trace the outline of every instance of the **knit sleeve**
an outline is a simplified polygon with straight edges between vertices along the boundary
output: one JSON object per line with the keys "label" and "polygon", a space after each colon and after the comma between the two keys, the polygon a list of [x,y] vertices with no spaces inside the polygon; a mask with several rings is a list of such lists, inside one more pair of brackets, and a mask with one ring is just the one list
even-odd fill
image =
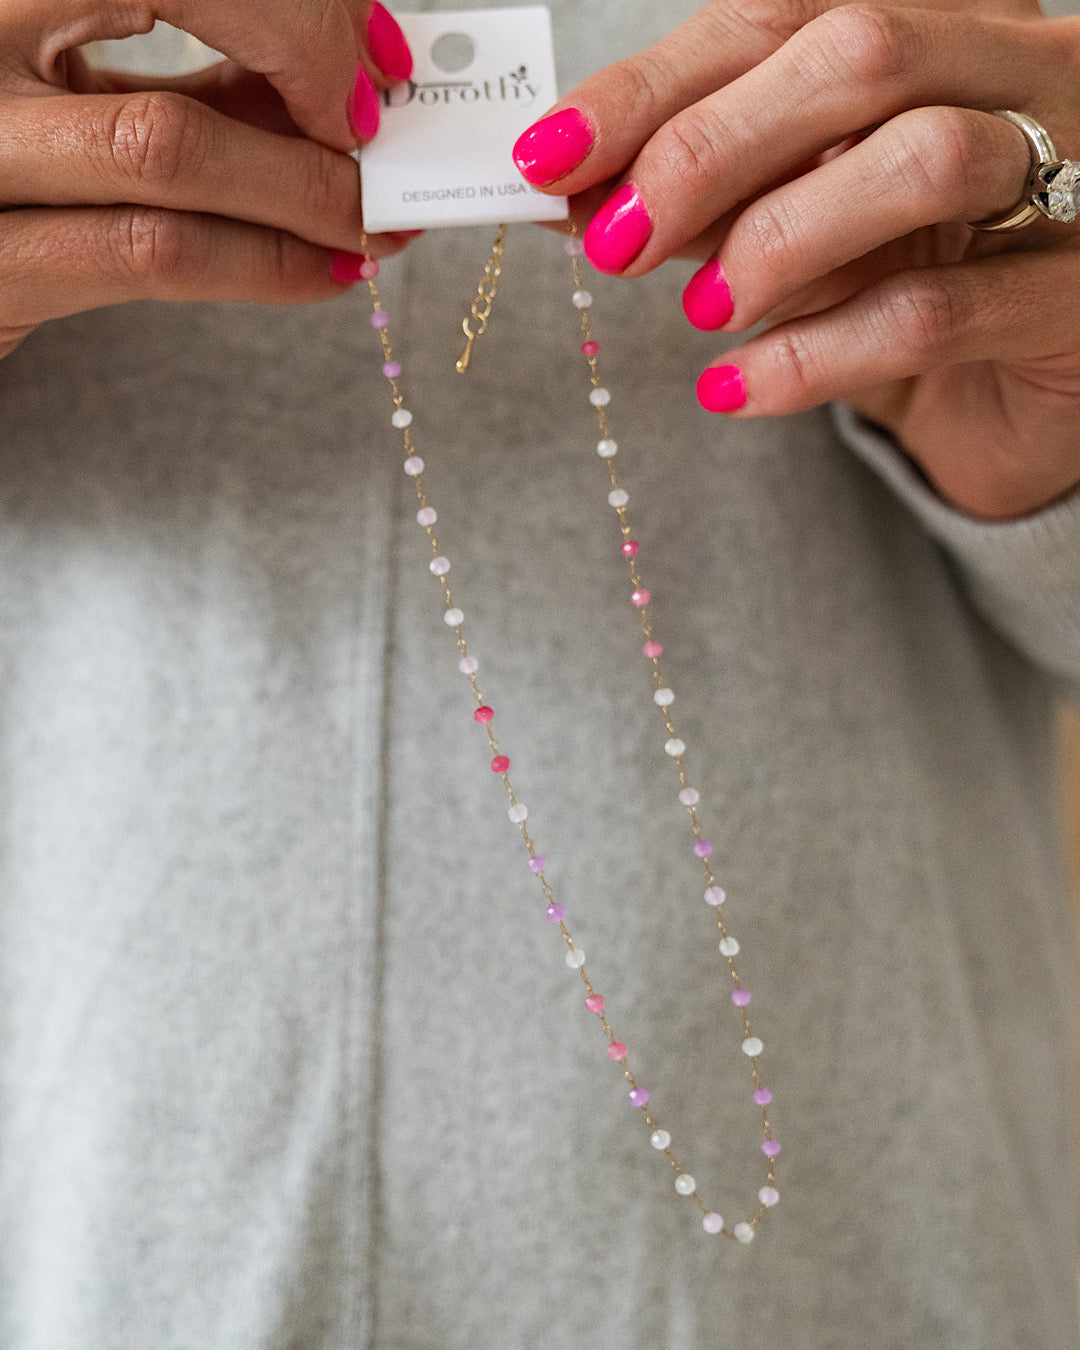
{"label": "knit sleeve", "polygon": [[1045,510],[1011,522],[989,522],[972,519],[947,505],[933,493],[887,432],[865,421],[848,406],[836,403],[831,410],[840,436],[884,480],[916,516],[930,535],[956,560],[973,603],[1000,632],[1032,660],[1063,683],[1065,692],[1080,700],[1080,490]]}

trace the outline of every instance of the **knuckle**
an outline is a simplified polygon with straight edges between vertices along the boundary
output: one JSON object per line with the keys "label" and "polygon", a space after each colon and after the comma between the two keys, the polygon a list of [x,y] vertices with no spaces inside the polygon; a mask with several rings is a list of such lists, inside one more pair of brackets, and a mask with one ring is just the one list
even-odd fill
{"label": "knuckle", "polygon": [[[799,224],[788,211],[781,210],[776,203],[763,198],[748,209],[733,227],[728,246],[741,258],[745,258],[747,268],[766,279],[783,270],[800,240]],[[740,276],[745,269],[740,267]]]}
{"label": "knuckle", "polygon": [[177,214],[163,210],[140,207],[128,207],[115,212],[106,243],[115,270],[129,280],[139,284],[174,274],[182,269],[187,259],[188,246],[185,240],[181,219]]}
{"label": "knuckle", "polygon": [[786,327],[775,332],[772,354],[778,380],[778,387],[784,391],[784,402],[794,407],[813,406],[825,396],[820,392],[827,387],[824,366],[815,349],[798,327]]}
{"label": "knuckle", "polygon": [[807,40],[826,69],[825,74],[865,87],[893,84],[905,77],[920,60],[923,45],[919,30],[902,11],[881,8],[866,4],[848,4],[826,12],[807,26]]}
{"label": "knuckle", "polygon": [[162,91],[148,91],[127,97],[110,112],[105,127],[106,154],[123,180],[168,188],[183,174],[197,173],[206,157],[204,124],[193,101]]}
{"label": "knuckle", "polygon": [[971,316],[971,303],[965,291],[956,284],[946,285],[939,280],[918,276],[907,286],[892,293],[886,301],[881,317],[883,335],[912,354],[938,351],[967,326]]}
{"label": "knuckle", "polygon": [[331,225],[358,226],[360,195],[355,161],[323,147],[312,145],[306,148],[302,180],[304,205],[311,218]]}
{"label": "knuckle", "polygon": [[675,86],[674,73],[664,58],[655,50],[651,49],[616,64],[609,73],[612,80],[613,105],[618,107],[626,121],[632,124],[653,121],[663,114],[670,97],[670,90]]}
{"label": "knuckle", "polygon": [[707,121],[694,110],[675,117],[656,134],[651,150],[659,162],[665,175],[690,195],[706,190],[717,169],[719,142],[732,143],[732,137],[723,135],[719,122],[714,119]]}
{"label": "knuckle", "polygon": [[753,31],[764,34],[771,40],[770,46],[780,45],[821,13],[821,0],[762,0],[742,0],[738,8],[738,14],[743,25]]}
{"label": "knuckle", "polygon": [[968,200],[987,183],[989,162],[979,141],[977,115],[963,109],[945,107],[937,109],[918,109],[898,120],[899,143],[894,165],[903,192],[929,207],[946,205],[953,197]]}

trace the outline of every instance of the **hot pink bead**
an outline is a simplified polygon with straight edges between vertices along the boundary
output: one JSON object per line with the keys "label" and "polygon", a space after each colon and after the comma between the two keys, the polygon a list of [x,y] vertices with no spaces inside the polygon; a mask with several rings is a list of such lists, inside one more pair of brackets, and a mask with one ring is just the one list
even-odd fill
{"label": "hot pink bead", "polygon": [[781,1151],[781,1146],[778,1140],[772,1139],[767,1139],[761,1144],[761,1149],[764,1154],[771,1158],[777,1156]]}
{"label": "hot pink bead", "polygon": [[772,1101],[773,1097],[771,1091],[767,1088],[763,1087],[755,1090],[753,1094],[753,1099],[756,1104],[761,1105],[767,1105]]}
{"label": "hot pink bead", "polygon": [[708,857],[712,851],[712,846],[710,842],[706,840],[698,840],[693,847],[694,855],[700,858]]}
{"label": "hot pink bead", "polygon": [[599,1013],[603,1011],[605,1006],[605,1000],[603,995],[597,994],[593,994],[586,997],[585,1004],[588,1011],[595,1013]]}
{"label": "hot pink bead", "polygon": [[638,1087],[633,1089],[629,1092],[629,1101],[636,1107],[644,1106],[649,1101],[649,1092],[643,1088]]}
{"label": "hot pink bead", "polygon": [[372,327],[376,329],[382,329],[388,326],[389,322],[389,317],[386,312],[381,310],[373,313],[370,320]]}
{"label": "hot pink bead", "polygon": [[636,606],[641,607],[647,605],[650,599],[650,593],[647,589],[641,588],[633,591],[631,597],[632,603]]}
{"label": "hot pink bead", "polygon": [[561,922],[565,917],[566,910],[564,904],[557,902],[553,902],[548,905],[546,915],[549,920],[553,922]]}
{"label": "hot pink bead", "polygon": [[639,542],[631,540],[624,542],[621,546],[621,552],[626,556],[635,556],[639,551]]}
{"label": "hot pink bead", "polygon": [[594,340],[588,340],[582,344],[581,350],[586,357],[591,357],[597,355],[599,350],[599,343]]}
{"label": "hot pink bead", "polygon": [[370,259],[365,261],[361,264],[360,271],[360,275],[362,279],[367,280],[373,279],[379,275],[379,262]]}
{"label": "hot pink bead", "polygon": [[498,774],[506,773],[510,765],[510,759],[504,755],[496,755],[491,762],[491,767],[492,771]]}
{"label": "hot pink bead", "polygon": [[614,1061],[619,1061],[625,1059],[628,1052],[625,1044],[619,1041],[612,1041],[607,1048],[607,1053],[610,1059]]}
{"label": "hot pink bead", "polygon": [[391,361],[384,364],[382,368],[383,375],[388,378],[396,378],[400,376],[402,372],[402,368],[399,362],[395,361]]}
{"label": "hot pink bead", "polygon": [[474,711],[474,720],[479,723],[484,724],[491,722],[494,716],[494,712],[492,708],[483,704]]}
{"label": "hot pink bead", "polygon": [[751,1001],[751,992],[743,988],[737,988],[732,991],[731,1000],[736,1007],[746,1007]]}
{"label": "hot pink bead", "polygon": [[654,641],[647,641],[643,646],[643,652],[646,657],[652,659],[659,657],[662,652],[662,645]]}
{"label": "hot pink bead", "polygon": [[542,873],[546,866],[546,858],[541,855],[537,855],[531,858],[528,864],[529,870],[535,874]]}

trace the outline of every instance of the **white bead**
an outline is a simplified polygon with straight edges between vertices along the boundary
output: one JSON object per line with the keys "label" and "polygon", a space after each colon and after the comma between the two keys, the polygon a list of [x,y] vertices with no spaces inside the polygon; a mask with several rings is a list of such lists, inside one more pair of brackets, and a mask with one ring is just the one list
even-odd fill
{"label": "white bead", "polygon": [[722,905],[726,899],[726,893],[721,887],[713,886],[706,889],[704,893],[704,897],[707,903],[715,906]]}
{"label": "white bead", "polygon": [[737,940],[732,937],[726,937],[719,942],[719,949],[722,954],[727,957],[732,957],[738,954],[740,950],[740,946]]}
{"label": "white bead", "polygon": [[673,691],[669,688],[664,687],[656,690],[653,696],[654,702],[661,707],[668,707],[674,700],[675,696]]}
{"label": "white bead", "polygon": [[463,622],[464,616],[462,611],[457,608],[451,608],[444,612],[444,622],[450,627],[457,627]]}
{"label": "white bead", "polygon": [[447,574],[450,569],[450,562],[445,556],[437,556],[429,564],[429,568],[432,573],[437,576],[442,576]]}
{"label": "white bead", "polygon": [[707,1233],[714,1234],[721,1232],[723,1225],[723,1220],[721,1216],[714,1212],[707,1212],[703,1217],[703,1227]]}
{"label": "white bead", "polygon": [[565,959],[568,966],[573,969],[579,969],[585,963],[585,953],[580,949],[573,949],[568,952]]}
{"label": "white bead", "polygon": [[404,471],[407,475],[415,477],[419,476],[423,471],[425,466],[423,460],[418,456],[410,456],[403,464]]}
{"label": "white bead", "polygon": [[758,1194],[759,1200],[764,1206],[769,1207],[775,1206],[778,1202],[780,1197],[778,1191],[772,1187],[767,1185],[760,1188]]}
{"label": "white bead", "polygon": [[763,1050],[763,1043],[760,1038],[752,1036],[744,1040],[741,1047],[743,1052],[749,1057],[754,1058],[760,1055]]}
{"label": "white bead", "polygon": [[411,425],[413,418],[413,414],[409,411],[405,409],[399,409],[394,412],[391,419],[393,427],[403,429]]}
{"label": "white bead", "polygon": [[629,500],[628,493],[621,489],[616,489],[608,494],[608,503],[614,508],[618,509],[626,506]]}
{"label": "white bead", "polygon": [[655,1150],[663,1151],[671,1145],[671,1134],[665,1130],[659,1129],[652,1133],[650,1137],[650,1141]]}
{"label": "white bead", "polygon": [[434,524],[437,520],[437,513],[433,507],[423,507],[417,513],[416,519],[419,524],[425,528]]}
{"label": "white bead", "polygon": [[601,439],[597,445],[597,452],[601,457],[606,458],[613,457],[617,452],[618,448],[617,441],[610,439]]}
{"label": "white bead", "polygon": [[523,803],[517,802],[508,808],[508,816],[512,823],[519,824],[523,822],[527,817],[528,813],[528,809]]}
{"label": "white bead", "polygon": [[748,1244],[753,1241],[755,1234],[754,1230],[749,1223],[744,1222],[735,1225],[732,1231],[737,1240],[744,1245]]}
{"label": "white bead", "polygon": [[696,1180],[692,1175],[686,1174],[678,1174],[675,1179],[675,1188],[680,1195],[687,1196],[692,1195],[696,1188]]}
{"label": "white bead", "polygon": [[610,391],[603,387],[593,389],[589,395],[589,402],[596,408],[608,406],[611,400]]}
{"label": "white bead", "polygon": [[466,656],[459,659],[458,666],[460,672],[468,676],[475,674],[478,668],[478,662],[476,658],[471,656]]}
{"label": "white bead", "polygon": [[573,305],[579,309],[585,309],[592,305],[593,301],[593,297],[591,293],[586,290],[580,290],[573,293],[572,300]]}
{"label": "white bead", "polygon": [[698,791],[691,787],[680,790],[679,799],[680,803],[687,807],[695,806],[700,801],[700,795]]}
{"label": "white bead", "polygon": [[686,745],[680,738],[672,738],[665,742],[665,753],[674,758],[683,755],[686,750]]}

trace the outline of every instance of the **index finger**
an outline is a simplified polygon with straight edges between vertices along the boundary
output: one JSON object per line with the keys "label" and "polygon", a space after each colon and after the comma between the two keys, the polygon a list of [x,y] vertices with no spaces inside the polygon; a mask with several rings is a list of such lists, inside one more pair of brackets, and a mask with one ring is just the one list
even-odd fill
{"label": "index finger", "polygon": [[352,151],[358,142],[351,115],[361,53],[353,13],[358,8],[366,16],[367,0],[270,0],[149,0],[121,0],[120,4],[93,0],[51,0],[43,21],[40,0],[7,0],[4,26],[17,40],[36,75],[50,83],[58,83],[57,67],[66,49],[92,40],[123,37],[148,32],[154,19],[161,19],[189,33],[251,71],[266,77],[282,96],[296,125],[312,138],[338,150]]}

